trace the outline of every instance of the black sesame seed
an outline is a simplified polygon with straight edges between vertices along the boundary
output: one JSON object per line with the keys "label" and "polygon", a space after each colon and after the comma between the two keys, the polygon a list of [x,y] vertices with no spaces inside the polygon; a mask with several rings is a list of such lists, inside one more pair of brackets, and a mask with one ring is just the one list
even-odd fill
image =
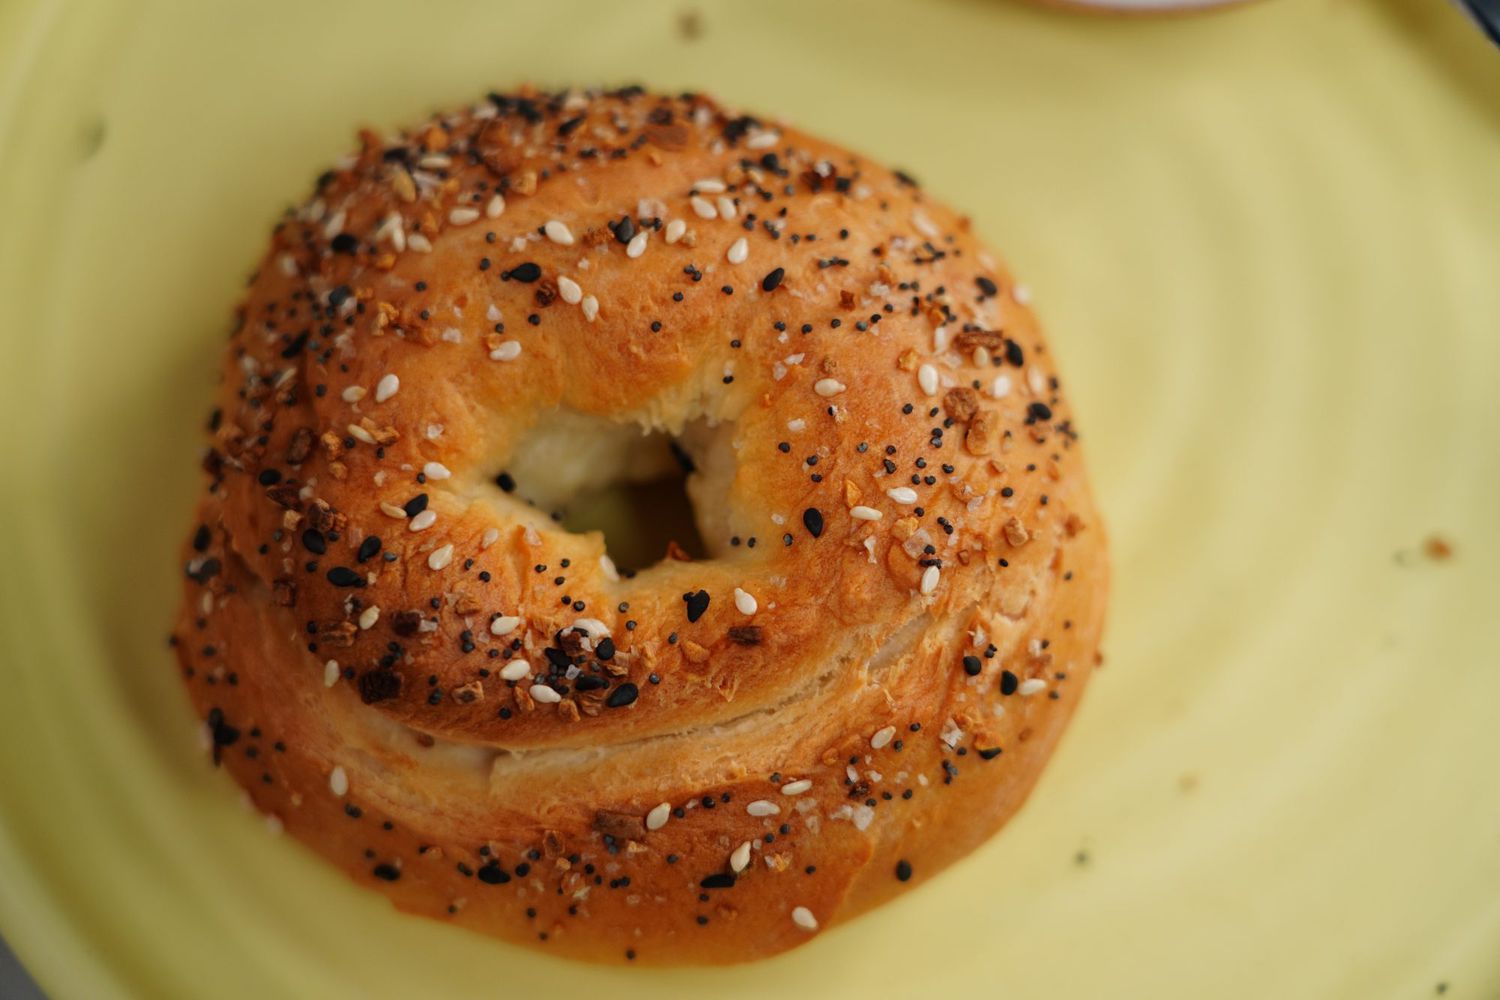
{"label": "black sesame seed", "polygon": [[824,517],[817,508],[807,508],[803,514],[803,522],[806,529],[814,538],[820,537],[824,529]]}
{"label": "black sesame seed", "polygon": [[710,603],[710,596],[705,590],[700,590],[693,593],[684,595],[687,617],[690,623],[697,622],[706,611]]}
{"label": "black sesame seed", "polygon": [[896,866],[895,871],[896,878],[902,882],[908,881],[912,875],[912,868],[909,862],[905,860],[899,860]]}
{"label": "black sesame seed", "polygon": [[1014,694],[1019,686],[1019,679],[1017,675],[1008,670],[1003,670],[1001,674],[1000,683],[1000,693],[1007,696]]}
{"label": "black sesame seed", "polygon": [[768,292],[774,291],[781,283],[785,272],[783,267],[777,267],[764,276],[761,283],[761,287],[763,291]]}
{"label": "black sesame seed", "polygon": [[326,574],[327,580],[335,586],[346,587],[365,587],[365,580],[363,576],[349,568],[340,566],[329,569]]}
{"label": "black sesame seed", "polygon": [[541,269],[535,262],[525,262],[510,270],[502,273],[506,277],[525,283],[531,283],[537,281],[541,276]]}
{"label": "black sesame seed", "polygon": [[638,687],[634,683],[626,682],[615,689],[605,701],[608,708],[618,708],[625,707],[635,702],[639,695]]}
{"label": "black sesame seed", "polygon": [[976,676],[981,673],[982,667],[982,662],[978,657],[971,655],[967,655],[963,657],[963,663],[965,671],[969,676]]}

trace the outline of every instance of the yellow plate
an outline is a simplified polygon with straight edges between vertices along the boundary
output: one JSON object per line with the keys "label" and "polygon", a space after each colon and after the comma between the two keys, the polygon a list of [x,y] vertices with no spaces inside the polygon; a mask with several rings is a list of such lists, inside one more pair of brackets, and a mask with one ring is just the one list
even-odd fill
{"label": "yellow plate", "polygon": [[[1500,62],[1455,9],[1425,0],[1282,0],[1195,18],[1109,19],[997,2],[697,3],[696,38],[681,23],[686,3],[74,3],[15,0],[0,6],[0,894],[0,929],[58,996],[639,996],[1369,998],[1500,994],[1500,394]],[[1032,286],[1077,402],[1118,565],[1106,664],[1034,801],[999,838],[928,886],[785,957],[749,968],[669,972],[575,966],[396,914],[257,821],[205,762],[163,641],[179,584],[173,557],[197,483],[194,458],[231,306],[273,220],[351,140],[356,121],[389,125],[527,78],[702,88],[836,137],[913,171],[937,194],[965,208]],[[1455,546],[1446,562],[1422,555],[1433,532]]]}

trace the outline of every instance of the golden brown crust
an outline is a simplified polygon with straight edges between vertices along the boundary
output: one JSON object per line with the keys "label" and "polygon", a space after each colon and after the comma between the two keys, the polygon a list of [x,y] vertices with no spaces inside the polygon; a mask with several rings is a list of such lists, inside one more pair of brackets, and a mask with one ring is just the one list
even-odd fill
{"label": "golden brown crust", "polygon": [[[174,641],[216,756],[277,823],[406,909],[589,959],[730,962],[778,952],[932,874],[991,834],[1021,804],[1072,710],[1095,660],[1106,586],[1104,543],[1055,373],[1020,289],[954,215],[905,178],[794,130],[731,114],[706,98],[625,92],[499,97],[386,141],[366,132],[359,155],[321,179],[315,198],[282,222],[238,316],[206,466],[212,479],[187,550],[187,594]],[[678,434],[710,428],[699,458],[733,467],[696,497],[710,559],[665,561],[630,578],[611,572],[600,534],[568,534],[523,501],[529,483],[495,482],[529,435],[578,416]]]}

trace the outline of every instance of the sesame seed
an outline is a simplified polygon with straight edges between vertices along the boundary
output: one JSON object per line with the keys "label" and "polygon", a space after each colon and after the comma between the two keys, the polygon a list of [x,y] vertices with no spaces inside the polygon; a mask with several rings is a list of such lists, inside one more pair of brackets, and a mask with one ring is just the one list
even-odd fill
{"label": "sesame seed", "polygon": [[627,257],[633,259],[641,257],[644,253],[647,245],[649,234],[649,230],[641,230],[632,237],[628,243],[626,249]]}
{"label": "sesame seed", "polygon": [[499,670],[499,676],[505,681],[518,681],[523,679],[531,673],[531,665],[525,660],[517,659],[509,662]]}
{"label": "sesame seed", "polygon": [[434,461],[425,463],[423,467],[423,475],[429,480],[439,481],[451,478],[451,472],[444,464]]}
{"label": "sesame seed", "polygon": [[776,145],[780,139],[780,132],[768,130],[759,132],[749,137],[745,144],[747,149],[761,150],[770,148]]}
{"label": "sesame seed", "polygon": [[351,424],[346,427],[347,434],[357,440],[367,444],[375,444],[375,439],[369,432],[359,425]]}
{"label": "sesame seed", "polygon": [[922,236],[928,239],[937,239],[941,234],[940,230],[927,215],[920,210],[914,210],[911,217],[912,224]]}
{"label": "sesame seed", "polygon": [[686,223],[680,219],[674,219],[667,224],[665,230],[665,241],[669,244],[675,244],[682,238],[686,231]]}
{"label": "sesame seed", "polygon": [[713,204],[706,199],[699,196],[695,195],[690,198],[690,205],[693,211],[701,218],[708,220],[715,219],[718,213]]}
{"label": "sesame seed", "polygon": [[748,255],[748,243],[746,237],[740,237],[731,244],[726,253],[726,258],[730,264],[739,264],[744,262]]}
{"label": "sesame seed", "polygon": [[598,314],[599,305],[597,298],[592,295],[588,295],[582,300],[581,307],[586,320],[592,322]]}
{"label": "sesame seed", "polygon": [[779,287],[784,277],[785,271],[783,267],[777,267],[763,277],[761,284],[762,291],[769,293]]}
{"label": "sesame seed", "polygon": [[379,505],[382,512],[388,516],[397,519],[404,519],[408,516],[403,507],[383,501]]}
{"label": "sesame seed", "polygon": [[904,486],[900,486],[887,489],[886,493],[889,498],[897,503],[906,504],[915,504],[918,499],[918,495],[912,488]]}
{"label": "sesame seed", "polygon": [[429,568],[435,571],[443,569],[451,563],[454,550],[453,545],[449,543],[444,545],[430,553],[428,560]]}
{"label": "sesame seed", "polygon": [[935,396],[939,387],[939,379],[937,370],[933,365],[924,363],[918,370],[918,383],[924,394],[928,396]]}
{"label": "sesame seed", "polygon": [[500,537],[500,533],[498,528],[487,528],[481,538],[481,549],[486,549],[493,545]]}
{"label": "sesame seed", "polygon": [[383,403],[395,395],[401,385],[399,379],[394,373],[387,373],[379,380],[375,392],[375,399],[377,403]]}
{"label": "sesame seed", "polygon": [[989,391],[991,396],[997,399],[1006,397],[1010,393],[1012,386],[1010,376],[1002,374],[997,376],[991,384]]}
{"label": "sesame seed", "polygon": [[737,215],[737,209],[732,199],[726,195],[720,195],[716,201],[716,206],[719,216],[727,220],[734,220]]}
{"label": "sesame seed", "polygon": [[543,228],[546,236],[550,241],[563,246],[570,246],[574,244],[574,238],[568,226],[562,222],[554,219],[546,222]]}
{"label": "sesame seed", "polygon": [[739,588],[735,588],[734,593],[735,604],[738,610],[745,615],[754,615],[758,609],[758,602],[754,596]]}
{"label": "sesame seed", "polygon": [[730,866],[732,871],[737,874],[743,872],[749,863],[752,844],[748,840],[740,844],[730,855]]}
{"label": "sesame seed", "polygon": [[560,276],[557,281],[559,293],[563,301],[571,305],[579,304],[583,296],[582,290],[576,281],[566,277]]}
{"label": "sesame seed", "polygon": [[340,676],[340,667],[337,661],[330,659],[324,664],[324,679],[325,687],[332,688],[337,682]]}
{"label": "sesame seed", "polygon": [[520,625],[521,619],[516,616],[498,616],[490,624],[490,633],[496,636],[502,636],[510,634]]}
{"label": "sesame seed", "polygon": [[354,403],[363,399],[368,392],[364,387],[356,385],[351,385],[343,390],[341,397],[345,402]]}
{"label": "sesame seed", "polygon": [[555,704],[561,701],[561,695],[549,686],[541,684],[534,684],[529,689],[529,693],[536,703]]}
{"label": "sesame seed", "polygon": [[422,234],[417,232],[413,232],[406,238],[407,244],[411,249],[423,253],[430,253],[432,249],[430,241]]}
{"label": "sesame seed", "polygon": [[669,803],[663,802],[654,807],[646,814],[645,825],[648,831],[658,830],[665,826],[671,814],[671,808]]}
{"label": "sesame seed", "polygon": [[814,386],[814,389],[817,394],[825,398],[834,396],[845,391],[846,387],[843,383],[831,378],[825,378],[817,381]]}
{"label": "sesame seed", "polygon": [[409,519],[408,526],[409,530],[415,532],[424,530],[432,526],[435,522],[437,518],[436,512],[431,509],[425,509]]}
{"label": "sesame seed", "polygon": [[727,192],[727,186],[723,181],[712,178],[706,178],[693,183],[693,188],[700,192],[710,194],[717,194]]}
{"label": "sesame seed", "polygon": [[492,360],[503,361],[510,361],[519,357],[522,352],[522,344],[516,340],[507,340],[502,342],[489,352],[489,356]]}
{"label": "sesame seed", "polygon": [[379,619],[380,615],[380,608],[377,606],[371,606],[363,611],[358,620],[358,625],[361,630],[367,630],[374,626]]}
{"label": "sesame seed", "polygon": [[487,218],[494,219],[500,217],[504,212],[506,205],[503,196],[497,193],[492,196],[485,205],[485,214]]}
{"label": "sesame seed", "polygon": [[349,783],[347,774],[342,766],[335,766],[329,775],[329,787],[334,795],[341,797],[348,793]]}
{"label": "sesame seed", "polygon": [[746,810],[749,815],[756,817],[765,817],[778,814],[780,813],[780,807],[775,803],[768,800],[756,800],[747,804]]}
{"label": "sesame seed", "polygon": [[787,782],[781,786],[780,791],[786,795],[798,795],[810,789],[813,783],[810,779],[800,779],[795,781]]}
{"label": "sesame seed", "polygon": [[1017,303],[1023,305],[1028,305],[1032,300],[1031,292],[1028,286],[1018,283],[1013,286],[1012,291],[1012,296]]}
{"label": "sesame seed", "polygon": [[593,639],[600,639],[610,635],[611,629],[602,621],[595,618],[580,618],[575,620],[572,628],[586,632]]}
{"label": "sesame seed", "polygon": [[810,910],[802,906],[797,906],[792,911],[792,920],[800,928],[810,931],[816,931],[819,925],[817,920]]}
{"label": "sesame seed", "polygon": [[875,732],[870,739],[870,745],[872,749],[878,750],[883,748],[891,742],[896,732],[896,727],[893,725],[889,725]]}
{"label": "sesame seed", "polygon": [[480,214],[478,210],[470,208],[456,208],[450,211],[448,218],[450,223],[456,226],[461,226],[470,224],[476,221],[480,218]]}
{"label": "sesame seed", "polygon": [[850,509],[850,514],[854,519],[870,521],[880,520],[883,516],[882,512],[876,509],[866,506],[858,505]]}
{"label": "sesame seed", "polygon": [[923,573],[920,582],[920,593],[924,595],[929,595],[934,592],[938,584],[940,576],[940,569],[936,566],[928,566]]}
{"label": "sesame seed", "polygon": [[1040,678],[1028,678],[1020,683],[1018,693],[1023,696],[1028,696],[1036,694],[1046,689],[1047,685],[1047,680]]}

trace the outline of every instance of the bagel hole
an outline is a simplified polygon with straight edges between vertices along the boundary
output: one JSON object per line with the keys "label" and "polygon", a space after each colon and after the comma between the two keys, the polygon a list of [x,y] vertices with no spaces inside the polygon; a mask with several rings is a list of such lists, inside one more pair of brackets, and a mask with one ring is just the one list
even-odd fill
{"label": "bagel hole", "polygon": [[519,444],[495,482],[505,492],[547,513],[555,523],[571,533],[602,532],[607,553],[620,571],[629,575],[664,561],[673,547],[694,560],[714,555],[712,546],[705,544],[693,498],[717,507],[733,462],[719,461],[717,430],[700,421],[687,426],[679,436],[644,430],[640,424],[610,421],[569,411],[559,411],[532,428]]}
{"label": "bagel hole", "polygon": [[625,573],[635,573],[666,558],[670,546],[674,545],[693,559],[702,559],[708,553],[696,525],[693,507],[686,492],[686,472],[677,467],[677,471],[664,477],[643,481],[623,481],[582,492],[567,503],[562,512],[562,525],[566,530],[577,533],[599,531],[603,533],[607,551],[619,570]]}

